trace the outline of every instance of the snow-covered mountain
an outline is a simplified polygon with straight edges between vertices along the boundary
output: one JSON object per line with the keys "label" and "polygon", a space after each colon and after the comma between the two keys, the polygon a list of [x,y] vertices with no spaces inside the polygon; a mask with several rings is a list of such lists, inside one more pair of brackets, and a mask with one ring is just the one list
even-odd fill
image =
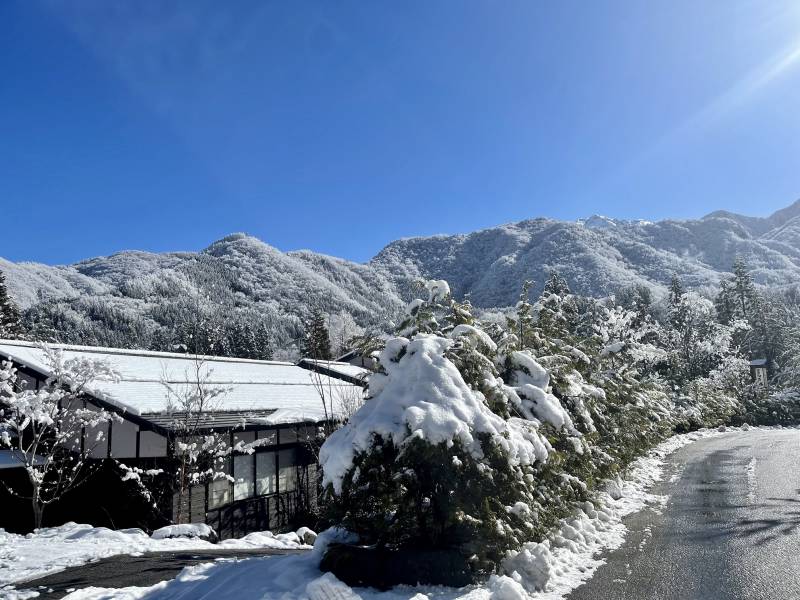
{"label": "snow-covered mountain", "polygon": [[145,329],[168,324],[188,298],[199,296],[228,310],[256,310],[268,319],[280,344],[298,336],[300,319],[306,316],[312,303],[331,314],[350,315],[362,325],[396,315],[410,296],[412,281],[421,278],[447,279],[458,297],[469,293],[473,304],[482,307],[505,306],[515,303],[523,280],[532,278],[540,287],[549,270],[558,269],[576,291],[592,295],[608,295],[629,284],[644,284],[661,290],[676,272],[690,288],[714,287],[738,254],[746,258],[758,283],[778,287],[800,282],[800,201],[763,219],[718,211],[698,220],[626,221],[597,216],[575,222],[538,218],[464,234],[409,238],[392,242],[365,265],[308,251],[282,252],[253,237],[238,233],[221,239],[199,253],[153,253],[129,251],[64,266],[50,266],[34,263],[11,263],[0,258],[0,269],[6,274],[10,291],[24,309],[48,299],[61,306],[60,319],[77,323],[106,318],[113,310]]}
{"label": "snow-covered mountain", "polygon": [[713,213],[699,220],[623,221],[597,215],[574,223],[541,218],[514,223],[462,235],[404,239],[389,244],[369,263],[396,280],[422,276],[448,280],[457,296],[469,293],[473,303],[479,306],[503,306],[515,303],[522,279],[533,279],[540,287],[550,269],[558,270],[576,291],[590,295],[607,295],[626,285],[643,284],[659,289],[666,285],[676,272],[689,288],[715,287],[723,273],[729,272],[737,254],[743,256],[752,268],[755,281],[765,285],[780,286],[800,282],[800,205],[800,201],[764,219],[723,212]]}

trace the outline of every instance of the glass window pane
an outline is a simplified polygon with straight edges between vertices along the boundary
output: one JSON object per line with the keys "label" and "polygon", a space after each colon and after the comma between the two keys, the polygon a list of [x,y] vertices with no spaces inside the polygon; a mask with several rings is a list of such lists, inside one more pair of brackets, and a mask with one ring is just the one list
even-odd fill
{"label": "glass window pane", "polygon": [[296,489],[297,470],[296,461],[296,453],[295,449],[279,451],[279,488],[281,492],[288,492]]}
{"label": "glass window pane", "polygon": [[292,426],[291,428],[280,429],[279,439],[281,444],[293,443],[297,441],[297,432]]}
{"label": "glass window pane", "polygon": [[216,508],[224,505],[230,503],[230,485],[228,479],[216,479],[209,486],[209,499],[208,497],[209,508]]}
{"label": "glass window pane", "polygon": [[254,431],[239,431],[233,433],[233,442],[234,446],[240,443],[244,445],[250,444],[255,441],[256,435]]}
{"label": "glass window pane", "polygon": [[266,430],[261,430],[257,432],[259,440],[266,440],[262,445],[273,445],[277,444],[277,430],[273,429]]}
{"label": "glass window pane", "polygon": [[276,492],[276,457],[274,452],[256,453],[256,495],[264,495]]}
{"label": "glass window pane", "polygon": [[317,427],[309,425],[307,426],[301,426],[299,429],[299,441],[304,442],[312,442],[316,439],[317,431]]}
{"label": "glass window pane", "polygon": [[234,500],[240,500],[254,496],[254,481],[253,477],[254,455],[235,455],[233,464],[234,470]]}

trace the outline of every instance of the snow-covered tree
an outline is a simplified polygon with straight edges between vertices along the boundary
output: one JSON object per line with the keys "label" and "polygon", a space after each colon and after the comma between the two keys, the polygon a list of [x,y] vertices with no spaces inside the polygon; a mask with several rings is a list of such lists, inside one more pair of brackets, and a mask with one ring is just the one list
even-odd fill
{"label": "snow-covered tree", "polygon": [[332,354],[334,358],[341,356],[352,348],[353,340],[358,338],[364,334],[364,328],[358,325],[353,317],[349,313],[343,312],[342,313],[331,315],[329,319],[329,335],[332,347]]}
{"label": "snow-covered tree", "polygon": [[652,310],[653,300],[651,288],[642,284],[638,284],[623,288],[615,296],[616,302],[622,307],[636,314],[635,323],[638,326],[653,317]]}
{"label": "snow-covered tree", "polygon": [[317,360],[332,360],[332,355],[330,338],[324,315],[320,309],[315,307],[312,311],[310,318],[305,323],[305,327],[303,343],[303,356]]}
{"label": "snow-covered tree", "polygon": [[174,518],[177,523],[187,522],[188,516],[187,511],[189,494],[192,486],[227,477],[223,469],[225,458],[230,452],[227,433],[213,430],[215,413],[229,388],[211,383],[213,372],[201,356],[195,355],[191,365],[180,379],[181,383],[175,383],[169,373],[164,373],[161,381],[167,401],[167,412],[170,416],[171,441],[175,463],[174,478],[174,488],[177,495],[177,511]]}
{"label": "snow-covered tree", "polygon": [[104,441],[101,426],[120,418],[104,410],[87,408],[83,396],[96,382],[117,380],[118,376],[106,363],[82,358],[65,359],[60,351],[43,345],[42,349],[50,376],[38,390],[28,389],[11,363],[6,361],[0,365],[0,446],[10,449],[13,458],[23,466],[27,475],[27,489],[8,489],[12,494],[30,499],[35,527],[41,527],[43,515],[46,508],[86,481],[98,468],[99,462],[89,460],[92,450]]}
{"label": "snow-covered tree", "polygon": [[570,416],[546,388],[547,382],[538,376],[544,370],[529,356],[515,355],[517,379],[509,386],[500,378],[497,363],[502,362],[497,345],[472,315],[469,304],[454,301],[446,282],[434,281],[425,285],[429,298],[410,302],[408,316],[399,327],[400,336],[388,340],[379,357],[380,370],[370,377],[368,400],[343,428],[334,433],[323,445],[320,457],[333,520],[358,535],[361,542],[391,548],[422,548],[457,553],[472,576],[481,577],[497,569],[508,551],[531,539],[540,523],[531,517],[545,495],[535,487],[552,447],[539,428],[546,425],[553,435],[564,430],[576,435]]}
{"label": "snow-covered tree", "polygon": [[758,298],[756,290],[749,272],[749,268],[746,262],[741,256],[737,256],[733,266],[733,277],[731,281],[730,291],[734,301],[735,311],[734,315],[743,320],[747,320],[752,317],[755,306],[758,302]]}
{"label": "snow-covered tree", "polygon": [[21,314],[17,306],[8,293],[4,274],[0,270],[0,338],[11,339],[16,339],[21,337],[24,331],[21,319]]}

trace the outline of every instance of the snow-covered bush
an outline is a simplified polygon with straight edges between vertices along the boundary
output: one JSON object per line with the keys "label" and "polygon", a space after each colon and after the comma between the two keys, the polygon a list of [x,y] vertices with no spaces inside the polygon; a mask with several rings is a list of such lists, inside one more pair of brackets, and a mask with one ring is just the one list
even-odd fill
{"label": "snow-covered bush", "polygon": [[[332,521],[357,535],[358,543],[383,548],[455,549],[467,559],[475,577],[503,571],[504,558],[543,540],[550,529],[634,460],[673,431],[722,424],[740,409],[739,394],[747,376],[744,361],[734,357],[730,341],[731,328],[710,321],[710,303],[691,295],[677,298],[681,320],[661,326],[648,312],[644,299],[628,310],[612,302],[574,296],[563,279],[552,273],[539,300],[530,302],[527,283],[516,307],[506,314],[505,323],[495,315],[487,324],[474,317],[469,302],[455,302],[445,281],[426,282],[427,298],[412,301],[395,337],[386,341],[369,387],[369,398],[346,426],[332,435],[322,448],[321,459]],[[713,347],[702,344],[704,334],[713,334]]]}
{"label": "snow-covered bush", "polygon": [[323,445],[320,456],[333,521],[359,536],[359,542],[385,548],[424,548],[459,552],[475,577],[494,572],[507,552],[535,535],[535,511],[540,497],[536,492],[537,476],[553,448],[539,429],[546,421],[551,432],[567,431],[578,436],[570,417],[553,396],[544,392],[545,381],[528,380],[517,382],[529,395],[524,397],[500,378],[495,365],[497,344],[473,319],[468,304],[454,303],[444,282],[431,283],[428,300],[411,303],[408,318],[399,328],[404,335],[389,339],[379,357],[380,372],[370,376],[369,399],[344,427],[333,434]]}

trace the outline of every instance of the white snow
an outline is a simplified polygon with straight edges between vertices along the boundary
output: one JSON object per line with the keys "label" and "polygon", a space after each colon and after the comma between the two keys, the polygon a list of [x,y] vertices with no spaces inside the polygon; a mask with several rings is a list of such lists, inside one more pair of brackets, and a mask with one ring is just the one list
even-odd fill
{"label": "white snow", "polygon": [[172,538],[194,538],[207,537],[215,535],[214,530],[209,525],[202,523],[170,525],[156,530],[151,534],[151,538],[158,540]]}
{"label": "white snow", "polygon": [[92,588],[77,591],[67,596],[67,600],[138,599],[159,600],[208,597],[211,592],[216,600],[242,600],[269,598],[291,600],[558,600],[590,578],[603,561],[599,554],[620,547],[627,531],[621,519],[652,504],[661,505],[666,498],[653,495],[647,490],[663,476],[664,457],[690,442],[720,433],[716,431],[704,431],[674,436],[659,445],[646,456],[634,462],[628,471],[627,478],[617,482],[623,495],[616,500],[602,491],[594,502],[586,504],[571,517],[563,520],[559,528],[544,542],[527,544],[520,552],[506,561],[507,572],[490,578],[485,584],[458,589],[437,587],[398,587],[385,592],[363,588],[351,588],[332,576],[319,571],[317,564],[331,538],[343,536],[341,532],[330,530],[320,535],[310,554],[242,560],[225,560],[185,568],[177,579],[147,588],[127,588],[119,590]]}
{"label": "white snow", "polygon": [[[77,358],[104,361],[119,375],[119,381],[104,381],[93,383],[90,392],[97,397],[134,414],[162,413],[167,407],[167,397],[163,381],[167,380],[176,391],[196,380],[196,374],[192,374],[199,359],[204,381],[207,385],[226,389],[210,410],[228,411],[277,409],[290,411],[297,421],[317,421],[324,418],[324,411],[317,388],[308,371],[292,363],[220,357],[209,357],[161,352],[51,344],[50,348],[60,350],[65,360]],[[11,358],[18,364],[25,365],[45,375],[49,375],[46,358],[42,349],[35,343],[20,341],[0,340],[0,358]],[[335,394],[346,395],[356,389],[360,394],[360,387],[335,378],[320,375],[316,377],[325,388]]]}
{"label": "white snow", "polygon": [[456,339],[460,337],[464,337],[476,340],[492,352],[496,351],[497,347],[495,343],[486,332],[473,326],[465,324],[458,325],[450,332],[449,337],[452,339]]}
{"label": "white snow", "polygon": [[433,444],[460,442],[463,448],[479,459],[483,456],[480,443],[473,432],[489,433],[495,442],[508,451],[511,460],[525,465],[539,453],[524,434],[504,436],[509,429],[508,423],[488,409],[483,395],[466,384],[456,366],[443,355],[452,344],[452,340],[432,335],[418,335],[415,339],[395,338],[389,339],[379,361],[388,374],[375,374],[370,377],[369,388],[371,396],[346,425],[332,434],[321,448],[320,459],[324,474],[323,485],[332,484],[337,493],[341,491],[343,478],[351,467],[356,453],[369,449],[376,433],[399,447],[408,437],[417,436]]}
{"label": "white snow", "polygon": [[[295,533],[273,535],[269,532],[252,533],[243,538],[226,540],[216,545],[196,538],[166,538],[164,530],[156,537],[149,536],[140,529],[111,530],[107,528],[69,522],[59,527],[43,528],[31,534],[19,535],[0,529],[0,598],[6,592],[2,586],[39,577],[110,556],[123,554],[134,555],[146,552],[185,550],[213,550],[217,548],[242,549],[271,548],[306,548]],[[180,525],[172,528],[189,528],[199,530],[196,525]]]}
{"label": "white snow", "polygon": [[573,434],[577,434],[571,418],[558,399],[549,390],[549,373],[529,353],[520,351],[513,351],[509,357],[515,368],[511,378],[512,387],[508,388],[510,398],[522,415],[528,419],[535,419],[539,421],[549,423],[558,430],[562,428]]}

